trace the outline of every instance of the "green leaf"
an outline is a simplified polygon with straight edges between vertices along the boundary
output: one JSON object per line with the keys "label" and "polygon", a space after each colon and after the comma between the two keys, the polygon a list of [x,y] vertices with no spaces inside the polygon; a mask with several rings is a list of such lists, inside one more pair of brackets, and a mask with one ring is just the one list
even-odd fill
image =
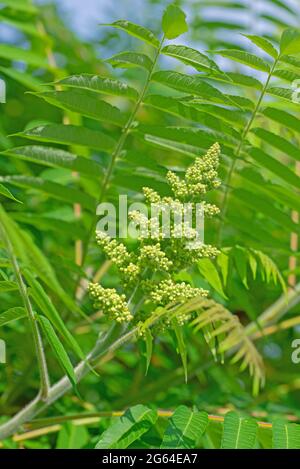
{"label": "green leaf", "polygon": [[10,45],[4,44],[0,44],[0,56],[1,58],[13,61],[24,62],[29,65],[36,67],[44,68],[46,69],[51,68],[45,58],[29,50],[24,49]]}
{"label": "green leaf", "polygon": [[208,283],[224,298],[227,299],[227,297],[225,293],[224,292],[221,280],[218,272],[215,266],[211,260],[203,258],[198,263],[198,268],[200,272]]}
{"label": "green leaf", "polygon": [[153,426],[157,419],[157,412],[145,406],[141,405],[137,405],[127,410],[125,414],[115,420],[112,424],[101,436],[99,441],[96,446],[96,449],[124,449],[131,445],[135,441],[137,440]]}
{"label": "green leaf", "polygon": [[168,71],[161,71],[153,74],[152,79],[154,81],[176,90],[181,91],[201,97],[206,100],[210,100],[223,103],[226,102],[228,105],[229,100],[216,88],[209,84],[204,81],[202,77],[196,76],[192,76],[184,74],[178,72]]}
{"label": "green leaf", "polygon": [[153,349],[153,338],[150,330],[146,328],[145,332],[145,336],[146,352],[146,368],[145,375],[147,375],[151,361]]}
{"label": "green leaf", "polygon": [[98,75],[86,74],[82,74],[78,75],[73,75],[60,80],[54,83],[59,85],[72,88],[76,88],[89,90],[97,92],[97,93],[123,97],[135,100],[137,99],[139,95],[137,91],[133,88],[125,83],[118,80],[107,77],[103,77]]}
{"label": "green leaf", "polygon": [[191,410],[182,405],[177,408],[172,416],[169,420],[169,424],[163,437],[163,440],[161,445],[161,449],[190,449],[195,448],[197,443],[206,430],[208,423],[208,414],[205,412],[200,412],[196,410]]}
{"label": "green leaf", "polygon": [[226,58],[228,58],[248,66],[255,69],[265,72],[270,72],[270,67],[268,63],[259,57],[251,53],[240,50],[232,49],[226,50],[219,50],[214,52]]}
{"label": "green leaf", "polygon": [[77,145],[85,147],[91,147],[99,150],[110,151],[115,147],[115,141],[109,136],[100,131],[95,131],[84,127],[69,125],[54,124],[52,125],[44,125],[34,128],[26,130],[14,135],[42,142],[55,143],[70,145]]}
{"label": "green leaf", "polygon": [[295,187],[299,188],[300,181],[300,177],[298,176],[291,170],[282,163],[277,160],[258,148],[254,147],[248,151],[252,158],[265,168],[267,169],[281,179]]}
{"label": "green leaf", "polygon": [[224,426],[221,446],[223,450],[224,449],[253,449],[255,445],[258,426],[254,419],[245,419],[241,417],[235,412],[231,412],[226,413],[224,420]]}
{"label": "green leaf", "polygon": [[90,438],[87,429],[83,426],[79,426],[74,424],[70,422],[66,422],[60,430],[57,438],[56,449],[80,449],[84,447],[88,443]]}
{"label": "green leaf", "polygon": [[218,67],[213,60],[210,59],[205,55],[201,53],[196,50],[186,46],[180,45],[168,45],[163,48],[161,52],[165,55],[175,58],[179,60],[185,64],[193,67],[197,70],[202,70],[206,71],[211,69],[214,70],[219,71]]}
{"label": "green leaf", "polygon": [[95,199],[86,193],[81,190],[76,189],[71,187],[67,187],[63,185],[38,177],[25,176],[19,175],[11,176],[0,177],[0,181],[7,182],[16,186],[34,190],[41,191],[50,196],[63,201],[70,204],[79,203],[88,210],[93,212],[95,209],[96,203]]}
{"label": "green leaf", "polygon": [[270,87],[266,89],[268,94],[280,97],[289,101],[292,102],[293,94],[293,90],[287,89],[288,88],[276,87]]}
{"label": "green leaf", "polygon": [[32,269],[43,281],[63,302],[71,311],[83,314],[80,309],[72,299],[65,291],[58,280],[52,267],[48,259],[34,242],[30,235],[26,231],[21,229],[18,224],[13,221],[6,213],[3,207],[0,204],[0,221],[3,225],[10,239],[12,245],[16,254],[24,264]]}
{"label": "green leaf", "polygon": [[55,332],[50,322],[45,316],[39,315],[38,318],[40,324],[43,332],[48,341],[51,348],[58,362],[68,377],[74,389],[76,390],[76,378],[72,363],[71,362],[63,346]]}
{"label": "green leaf", "polygon": [[0,281],[0,291],[1,293],[6,292],[18,290],[18,286],[16,282],[10,281]]}
{"label": "green leaf", "polygon": [[248,289],[247,274],[247,257],[245,252],[244,249],[238,246],[235,246],[232,251],[235,262],[236,267],[238,274],[241,279],[244,286]]}
{"label": "green leaf", "polygon": [[133,52],[123,52],[116,54],[105,61],[109,63],[114,67],[119,68],[133,68],[137,67],[145,69],[149,72],[152,70],[153,64],[152,60],[145,54],[141,53]]}
{"label": "green leaf", "polygon": [[26,88],[35,91],[39,91],[44,90],[45,92],[45,87],[42,82],[35,77],[27,73],[19,71],[13,68],[1,67],[0,65],[0,72],[6,75],[17,82],[24,86]]}
{"label": "green leaf", "polygon": [[91,177],[93,176],[99,178],[103,173],[101,166],[95,161],[88,158],[78,156],[64,150],[58,148],[34,145],[32,146],[26,146],[13,148],[2,152],[2,155],[8,156],[52,167],[61,167],[87,175]]}
{"label": "green leaf", "polygon": [[225,252],[221,251],[221,253],[217,256],[216,261],[218,265],[220,268],[222,274],[223,284],[226,285],[227,283],[228,274],[229,270],[229,257]]}
{"label": "green leaf", "polygon": [[15,201],[16,202],[23,203],[21,202],[13,196],[13,195],[6,187],[1,184],[0,185],[0,195],[1,195],[7,198]]}
{"label": "green leaf", "polygon": [[175,334],[177,345],[178,352],[181,358],[184,371],[185,378],[185,382],[187,382],[188,378],[187,361],[187,348],[184,340],[183,331],[182,327],[180,326],[176,320],[172,320],[172,327],[175,333]]}
{"label": "green leaf", "polygon": [[38,13],[38,9],[35,6],[28,2],[23,0],[1,0],[1,4],[2,4],[15,10],[27,13],[34,14]]}
{"label": "green leaf", "polygon": [[249,35],[245,34],[244,36],[246,37],[253,43],[269,55],[275,59],[278,57],[278,52],[271,42],[268,40],[266,38],[254,35]]}
{"label": "green leaf", "polygon": [[64,322],[49,297],[45,292],[40,284],[33,276],[28,270],[24,271],[24,275],[26,279],[30,286],[30,290],[29,291],[30,295],[34,300],[36,304],[44,315],[46,315],[48,319],[56,329],[61,336],[80,359],[84,359],[84,355],[80,347],[77,342],[69,331],[66,327]]}
{"label": "green leaf", "polygon": [[27,316],[26,310],[22,307],[14,307],[12,308],[11,308],[6,311],[0,313],[0,327],[6,324],[16,320],[21,319]]}
{"label": "green leaf", "polygon": [[268,107],[264,109],[262,113],[267,117],[268,117],[272,120],[273,120],[298,133],[300,133],[300,120],[293,115],[285,111],[280,110],[275,108]]}
{"label": "green leaf", "polygon": [[93,119],[110,123],[120,126],[125,125],[127,118],[118,108],[100,99],[96,94],[81,90],[71,89],[73,90],[59,91],[51,91],[43,93],[34,93],[34,95],[43,99],[47,102],[62,109],[78,113],[82,115]]}
{"label": "green leaf", "polygon": [[288,155],[294,159],[300,160],[300,155],[299,148],[288,140],[275,133],[265,129],[261,128],[251,128],[251,132],[273,147],[277,149],[283,153]]}
{"label": "green leaf", "polygon": [[291,423],[287,423],[280,419],[276,419],[273,423],[272,430],[273,428],[273,448],[278,449],[300,449],[300,425],[295,424]]}
{"label": "green leaf", "polygon": [[119,20],[109,24],[102,24],[102,26],[110,26],[124,31],[130,35],[135,37],[157,48],[159,47],[159,41],[150,30],[142,26],[138,25],[126,20]]}
{"label": "green leaf", "polygon": [[160,110],[186,119],[192,121],[199,123],[209,128],[217,131],[226,133],[235,137],[235,138],[239,138],[239,134],[233,129],[233,126],[228,125],[223,121],[212,115],[201,111],[197,109],[196,105],[190,105],[184,101],[183,101],[169,97],[158,95],[148,95],[145,100],[144,103]]}
{"label": "green leaf", "polygon": [[284,54],[295,54],[299,52],[300,42],[300,30],[290,28],[283,31],[280,42],[280,51],[281,55]]}
{"label": "green leaf", "polygon": [[188,31],[188,26],[186,22],[186,15],[178,6],[174,4],[168,5],[163,14],[162,23],[162,28],[166,38],[168,39],[172,39],[176,38],[184,33]]}

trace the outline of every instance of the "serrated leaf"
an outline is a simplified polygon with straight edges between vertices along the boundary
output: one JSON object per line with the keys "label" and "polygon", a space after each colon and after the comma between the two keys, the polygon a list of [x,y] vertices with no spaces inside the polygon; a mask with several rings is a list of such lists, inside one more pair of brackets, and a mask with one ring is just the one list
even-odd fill
{"label": "serrated leaf", "polygon": [[267,39],[266,38],[254,35],[249,35],[245,34],[244,36],[248,38],[251,42],[275,59],[278,57],[278,52],[271,42]]}
{"label": "serrated leaf", "polygon": [[85,147],[91,147],[99,150],[110,151],[115,147],[115,141],[109,136],[100,131],[96,131],[83,127],[71,125],[54,124],[52,125],[42,125],[14,135],[38,141],[49,143],[56,143],[70,145],[77,145]]}
{"label": "serrated leaf", "polygon": [[16,175],[14,176],[8,176],[0,177],[0,181],[7,182],[16,186],[34,190],[41,191],[50,196],[63,201],[70,204],[79,203],[85,208],[90,211],[94,211],[96,204],[96,202],[94,198],[82,191],[71,187],[67,187],[63,185],[38,177]]}
{"label": "serrated leaf", "polygon": [[105,61],[109,63],[114,67],[123,68],[128,68],[137,67],[145,69],[150,72],[153,66],[153,62],[146,54],[134,52],[122,52],[112,56]]}
{"label": "serrated leaf", "polygon": [[93,119],[110,123],[120,126],[125,125],[127,118],[118,108],[102,100],[95,94],[94,96],[86,91],[73,89],[72,90],[60,91],[51,91],[43,93],[35,93],[35,95],[43,99],[47,102],[62,109],[78,113],[82,115]]}
{"label": "serrated leaf", "polygon": [[207,428],[208,422],[208,414],[205,412],[200,412],[196,410],[191,410],[182,405],[177,408],[171,418],[169,418],[169,424],[163,437],[163,440],[161,445],[161,449],[190,449],[194,448]]}
{"label": "serrated leaf", "polygon": [[96,446],[96,449],[125,449],[138,439],[153,426],[157,419],[157,412],[145,406],[141,405],[137,405],[127,410],[125,414],[115,420],[111,425],[101,436],[99,441]]}
{"label": "serrated leaf", "polygon": [[74,389],[76,390],[76,378],[73,366],[63,346],[55,332],[50,322],[45,316],[39,315],[38,317],[39,323],[44,334],[47,339],[52,350],[58,362],[68,377]]}
{"label": "serrated leaf", "polygon": [[178,72],[168,71],[161,71],[153,74],[152,79],[154,81],[176,90],[199,96],[208,101],[212,100],[213,101],[224,103],[224,102],[229,103],[229,99],[222,93],[216,88],[209,84],[204,81],[202,77],[196,76],[192,76],[184,74]]}
{"label": "serrated leaf", "polygon": [[241,50],[233,49],[229,49],[227,50],[219,50],[215,52],[217,54],[223,57],[228,58],[248,66],[255,69],[265,72],[270,72],[270,67],[268,63],[259,57],[253,54]]}
{"label": "serrated leaf", "polygon": [[26,310],[22,307],[14,307],[12,308],[11,308],[6,311],[0,313],[0,327],[11,322],[16,320],[21,319],[27,316]]}
{"label": "serrated leaf", "polygon": [[278,449],[300,449],[300,425],[292,423],[287,423],[280,419],[276,419],[273,423],[272,429],[273,431],[273,439],[272,437],[273,448]]}
{"label": "serrated leaf", "polygon": [[93,91],[98,93],[116,96],[120,96],[135,100],[138,98],[138,93],[135,89],[128,85],[122,82],[112,78],[89,74],[81,74],[79,75],[73,75],[60,80],[55,83],[58,85],[74,88],[84,89]]}
{"label": "serrated leaf", "polygon": [[168,5],[163,14],[162,23],[162,28],[166,38],[168,39],[172,39],[176,38],[184,33],[188,31],[188,26],[186,22],[186,15],[178,6],[174,4]]}
{"label": "serrated leaf", "polygon": [[221,446],[223,450],[224,449],[253,449],[255,445],[258,426],[254,419],[245,419],[241,417],[235,412],[231,412],[226,413],[224,420],[224,426]]}
{"label": "serrated leaf", "polygon": [[135,37],[157,48],[159,47],[159,41],[150,30],[142,26],[138,25],[126,20],[119,20],[109,24],[102,24],[102,26],[110,26],[124,31],[130,35]]}
{"label": "serrated leaf", "polygon": [[213,60],[209,59],[207,56],[196,50],[186,46],[182,45],[168,45],[163,48],[161,52],[165,55],[175,58],[179,60],[185,64],[193,67],[197,70],[202,70],[206,71],[211,69],[214,70],[219,71],[218,67]]}
{"label": "serrated leaf", "polygon": [[3,155],[21,159],[52,167],[61,167],[87,175],[91,177],[95,175],[96,179],[102,175],[102,168],[97,162],[88,158],[78,156],[64,150],[58,148],[34,145],[32,146],[26,146],[13,148],[0,153]]}

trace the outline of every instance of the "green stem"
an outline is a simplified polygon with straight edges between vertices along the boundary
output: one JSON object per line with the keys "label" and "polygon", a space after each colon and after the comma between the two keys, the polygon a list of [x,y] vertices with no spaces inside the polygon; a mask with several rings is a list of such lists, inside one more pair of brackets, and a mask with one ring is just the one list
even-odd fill
{"label": "green stem", "polygon": [[18,286],[28,317],[31,328],[37,358],[40,377],[40,393],[43,400],[47,399],[49,387],[49,380],[46,360],[42,340],[33,308],[28,295],[26,286],[23,280],[17,259],[14,253],[11,243],[3,225],[0,227],[1,235],[10,258],[15,275]]}
{"label": "green stem", "polygon": [[[152,63],[152,66],[148,73],[145,83],[137,101],[125,126],[122,130],[121,135],[111,156],[111,158],[100,192],[98,200],[97,205],[103,201],[107,187],[108,187],[113,171],[115,164],[123,149],[135,118],[138,112],[147,91],[153,75],[164,41],[165,37],[163,35],[159,46],[156,50],[155,56]],[[96,226],[96,221],[94,217],[86,240],[83,248],[82,263],[82,267],[85,263],[87,254],[90,241]]]}
{"label": "green stem", "polygon": [[271,68],[266,81],[260,95],[254,110],[242,134],[240,142],[233,158],[230,165],[228,175],[226,180],[224,194],[222,202],[220,209],[222,216],[219,227],[218,234],[218,245],[221,245],[222,231],[228,207],[228,199],[230,188],[231,180],[237,163],[243,148],[245,142],[249,132],[260,108],[263,99],[266,93],[271,79],[278,62],[279,56],[274,62]]}

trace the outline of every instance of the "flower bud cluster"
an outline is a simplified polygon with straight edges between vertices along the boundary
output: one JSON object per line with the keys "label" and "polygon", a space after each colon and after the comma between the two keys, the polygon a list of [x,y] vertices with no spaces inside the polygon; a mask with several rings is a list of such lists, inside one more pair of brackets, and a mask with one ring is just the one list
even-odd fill
{"label": "flower bud cluster", "polygon": [[217,170],[219,165],[220,147],[218,143],[214,143],[203,157],[197,157],[193,165],[188,168],[185,174],[185,179],[181,180],[178,176],[171,171],[167,172],[167,179],[175,196],[180,200],[185,200],[188,198],[193,198],[203,196],[208,191],[219,186],[218,174]]}
{"label": "flower bud cluster", "polygon": [[126,296],[123,294],[119,295],[115,289],[105,288],[99,284],[91,283],[89,285],[89,292],[91,297],[94,301],[95,308],[101,308],[104,314],[105,314],[112,320],[114,320],[120,323],[125,322],[131,321],[133,317],[130,311],[127,306],[126,300]]}

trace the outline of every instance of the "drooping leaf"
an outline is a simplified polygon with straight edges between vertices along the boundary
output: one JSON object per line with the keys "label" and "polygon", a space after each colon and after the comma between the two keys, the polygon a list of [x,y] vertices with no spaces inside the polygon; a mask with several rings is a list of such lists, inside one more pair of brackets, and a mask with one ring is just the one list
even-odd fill
{"label": "drooping leaf", "polygon": [[227,298],[226,294],[224,292],[221,280],[218,272],[215,266],[211,260],[203,258],[198,263],[198,268],[200,272],[203,276],[206,281],[225,299]]}
{"label": "drooping leaf", "polygon": [[39,323],[41,326],[43,333],[47,339],[52,350],[58,362],[68,377],[73,387],[76,389],[76,378],[73,366],[61,342],[55,332],[49,320],[45,316],[39,315],[38,317]]}

